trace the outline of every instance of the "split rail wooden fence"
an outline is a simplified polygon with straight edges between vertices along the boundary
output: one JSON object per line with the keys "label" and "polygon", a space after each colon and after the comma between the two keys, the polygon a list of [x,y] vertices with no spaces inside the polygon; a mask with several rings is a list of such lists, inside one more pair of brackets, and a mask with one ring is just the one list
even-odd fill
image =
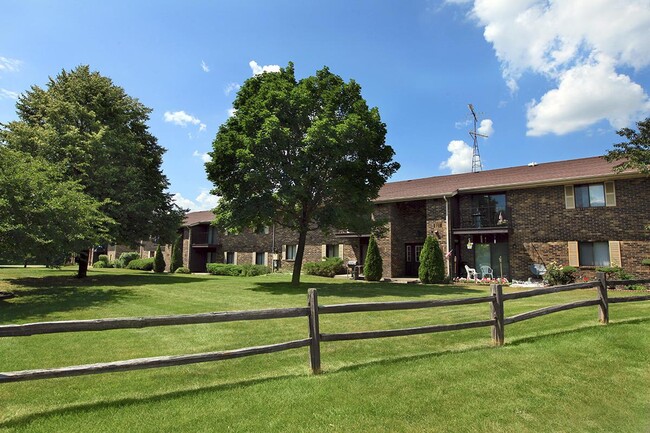
{"label": "split rail wooden fence", "polygon": [[[127,329],[163,326],[304,317],[308,318],[309,337],[281,343],[216,352],[182,355],[153,357],[58,368],[4,372],[0,374],[0,383],[104,373],[173,366],[230,359],[305,347],[309,346],[311,371],[317,375],[321,370],[320,348],[321,342],[393,337],[484,327],[491,327],[493,344],[504,345],[505,326],[511,324],[553,313],[588,306],[598,306],[600,322],[606,324],[609,320],[609,304],[650,300],[650,295],[608,298],[607,287],[636,284],[649,284],[650,279],[618,281],[607,281],[603,274],[599,274],[599,281],[587,282],[503,294],[501,285],[491,285],[491,295],[487,296],[459,299],[338,304],[334,305],[319,305],[317,289],[308,289],[308,307],[228,312],[217,312],[198,314],[132,318],[118,318],[0,325],[0,337],[20,337],[42,334]],[[490,319],[452,324],[443,324],[402,329],[339,333],[329,334],[320,332],[319,315],[377,311],[388,311],[431,308],[476,304],[488,303],[492,306]],[[594,287],[597,288],[598,298],[551,306],[509,317],[504,317],[504,305],[506,301]]]}

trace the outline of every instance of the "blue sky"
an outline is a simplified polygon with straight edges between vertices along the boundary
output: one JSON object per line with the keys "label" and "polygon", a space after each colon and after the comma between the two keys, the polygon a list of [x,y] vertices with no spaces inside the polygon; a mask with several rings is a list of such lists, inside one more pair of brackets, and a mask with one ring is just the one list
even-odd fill
{"label": "blue sky", "polygon": [[0,4],[0,123],[15,119],[15,97],[33,85],[45,86],[48,77],[86,63],[154,110],[148,125],[166,150],[163,167],[178,203],[193,210],[210,208],[215,202],[202,165],[220,124],[226,120],[239,85],[261,69],[273,70],[293,60],[298,78],[309,76],[325,65],[346,80],[356,79],[369,106],[377,106],[388,129],[387,142],[393,147],[401,167],[391,180],[399,180],[468,171],[471,167],[470,113],[467,104],[472,103],[489,138],[479,140],[483,169],[601,155],[620,139],[614,131],[649,116],[650,54],[650,0],[506,0],[300,1],[141,1],[3,0]]}

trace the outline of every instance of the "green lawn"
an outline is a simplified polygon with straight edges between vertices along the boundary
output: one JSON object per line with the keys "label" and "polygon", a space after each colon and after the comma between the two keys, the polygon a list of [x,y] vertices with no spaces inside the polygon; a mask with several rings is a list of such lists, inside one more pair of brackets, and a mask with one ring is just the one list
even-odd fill
{"label": "green lawn", "polygon": [[[0,431],[61,432],[428,432],[650,432],[650,302],[610,305],[610,325],[598,325],[596,306],[569,311],[506,326],[506,346],[491,347],[489,328],[398,338],[321,343],[323,375],[310,375],[307,348],[234,360],[138,371],[0,384]],[[17,297],[0,303],[0,324],[42,321],[178,314],[219,311],[305,306],[307,288],[317,287],[321,305],[356,302],[435,299],[483,296],[490,292],[487,286],[435,286],[368,283],[305,277],[300,288],[290,287],[288,274],[245,278],[182,275],[160,275],[112,269],[91,270],[87,280],[76,280],[73,269],[0,268],[0,291],[14,291]],[[218,351],[305,338],[308,334],[306,318],[30,336],[0,339],[0,371],[58,367],[152,356]],[[397,328],[489,319],[489,304],[434,309],[321,315],[321,333]],[[506,316],[550,305],[597,297],[593,289],[506,302]],[[616,297],[638,293],[616,292]]]}

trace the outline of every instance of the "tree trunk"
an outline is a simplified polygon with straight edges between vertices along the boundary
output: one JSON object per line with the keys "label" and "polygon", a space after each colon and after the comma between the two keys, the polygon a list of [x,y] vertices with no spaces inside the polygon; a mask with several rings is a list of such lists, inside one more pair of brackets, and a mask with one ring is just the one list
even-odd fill
{"label": "tree trunk", "polygon": [[304,254],[307,232],[307,227],[300,229],[299,233],[299,237],[298,246],[294,263],[292,278],[291,284],[295,286],[300,285],[300,280],[301,270]]}
{"label": "tree trunk", "polygon": [[79,266],[78,271],[77,278],[84,278],[87,276],[89,251],[88,250],[84,250],[79,253],[79,257],[78,264]]}

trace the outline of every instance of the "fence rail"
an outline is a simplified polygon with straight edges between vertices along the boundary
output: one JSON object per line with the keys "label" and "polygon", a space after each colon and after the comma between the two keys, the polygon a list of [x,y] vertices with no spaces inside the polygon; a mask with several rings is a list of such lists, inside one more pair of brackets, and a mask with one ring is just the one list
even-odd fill
{"label": "fence rail", "polygon": [[[216,352],[154,357],[48,369],[14,371],[0,373],[0,383],[12,382],[164,367],[223,360],[300,348],[309,346],[311,371],[316,374],[321,372],[320,343],[325,342],[406,336],[483,327],[491,327],[492,340],[495,345],[504,345],[505,326],[511,324],[562,311],[589,306],[598,306],[600,322],[606,324],[609,320],[609,304],[645,301],[650,300],[650,295],[608,298],[607,288],[620,285],[649,284],[650,279],[607,281],[604,274],[598,273],[598,281],[551,287],[504,294],[500,285],[491,285],[491,296],[445,300],[358,303],[333,305],[319,305],[317,289],[309,289],[307,307],[162,316],[30,323],[19,325],[0,325],[0,337],[22,337],[41,334],[93,331],[209,323],[307,317],[309,337],[281,343]],[[462,323],[434,325],[410,328],[328,334],[320,332],[319,315],[361,312],[406,310],[477,304],[489,302],[491,309],[490,319]],[[509,317],[504,316],[505,301],[595,287],[599,298],[551,306]]]}

